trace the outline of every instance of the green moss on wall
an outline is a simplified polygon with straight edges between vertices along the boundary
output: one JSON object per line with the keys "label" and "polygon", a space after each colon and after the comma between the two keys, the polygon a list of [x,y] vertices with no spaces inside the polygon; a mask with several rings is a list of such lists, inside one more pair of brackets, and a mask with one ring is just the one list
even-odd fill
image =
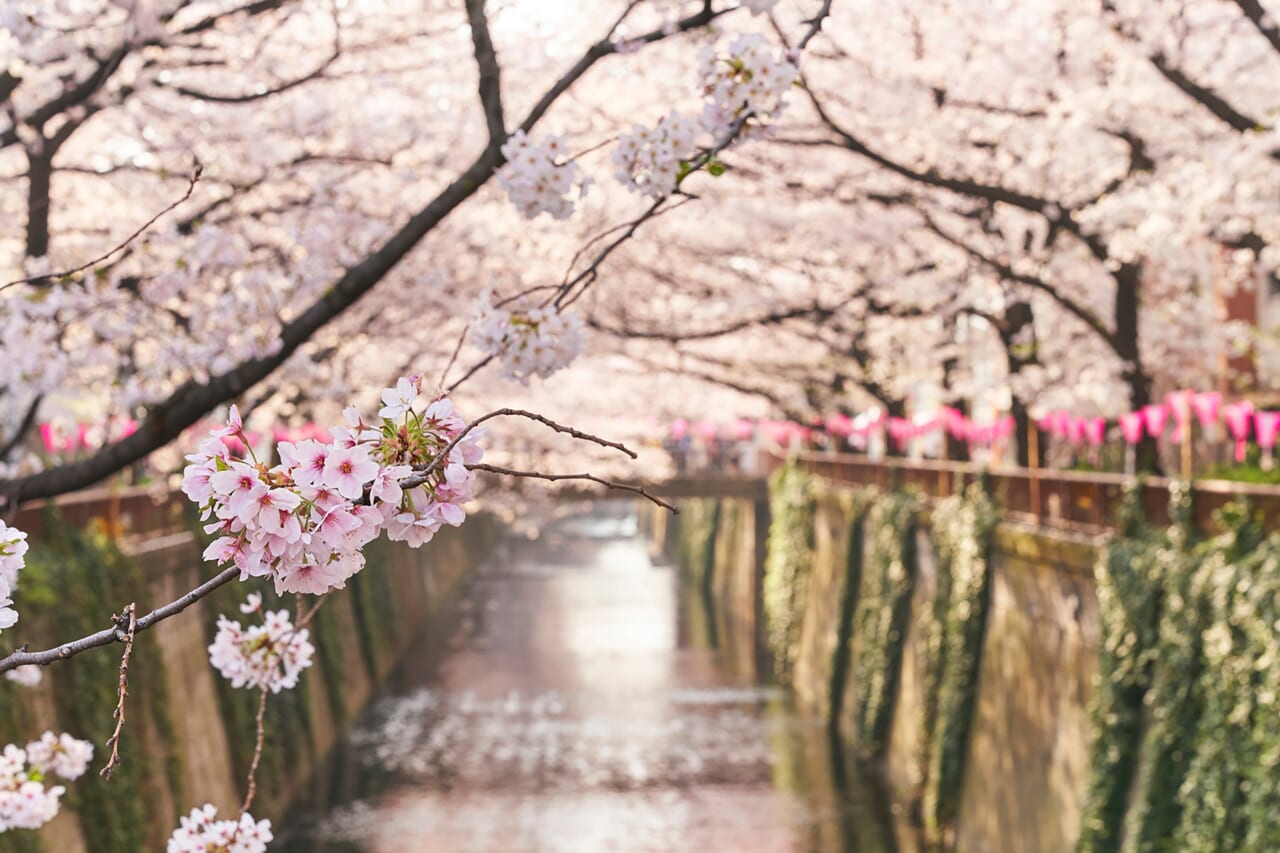
{"label": "green moss on wall", "polygon": [[[120,742],[121,763],[108,781],[91,772],[70,786],[63,806],[76,812],[89,830],[85,835],[90,851],[144,850],[148,825],[176,821],[176,815],[156,815],[155,804],[163,800],[146,768],[155,761],[163,763],[167,783],[176,797],[181,795],[181,765],[164,695],[165,671],[154,633],[138,637],[130,665],[129,721]],[[23,618],[37,624],[56,625],[59,636],[79,636],[102,628],[110,615],[104,608],[120,607],[133,600],[145,607],[148,589],[140,567],[98,530],[81,530],[64,524],[51,512],[45,538],[31,547],[22,577]],[[112,732],[121,646],[86,653],[47,671],[57,712],[57,728],[95,743],[94,771],[105,761],[105,741]],[[42,732],[25,730],[32,720],[20,712],[7,715],[8,739],[19,742],[35,739]],[[160,743],[141,743],[142,721],[150,717],[160,737]],[[6,841],[14,850],[34,849],[26,840]],[[6,833],[18,840],[25,833]]]}
{"label": "green moss on wall", "polygon": [[346,682],[348,664],[345,655],[341,631],[333,601],[327,601],[316,613],[310,626],[325,684],[326,692],[334,720],[340,727],[347,722]]}
{"label": "green moss on wall", "polygon": [[700,589],[706,588],[710,583],[713,572],[715,538],[719,521],[720,503],[713,499],[690,499],[682,502],[677,532],[676,547],[676,561],[684,579]]}
{"label": "green moss on wall", "polygon": [[915,520],[919,505],[918,498],[908,493],[890,492],[876,499],[869,510],[864,527],[868,548],[863,566],[861,589],[853,627],[854,665],[850,683],[859,749],[880,758],[887,749],[907,627],[910,616],[915,567]]}
{"label": "green moss on wall", "polygon": [[350,580],[349,585],[356,611],[361,651],[368,670],[374,676],[382,673],[396,651],[397,628],[400,624],[392,582],[392,564],[389,540],[380,538],[366,547],[365,554],[367,568]]}
{"label": "green moss on wall", "polygon": [[1169,535],[1151,530],[1143,520],[1140,486],[1129,489],[1118,519],[1116,536],[1108,543],[1097,565],[1096,578],[1101,620],[1102,645],[1090,712],[1091,727],[1090,768],[1079,848],[1083,851],[1118,851],[1143,732],[1144,700],[1152,681],[1154,653],[1158,641],[1163,555],[1170,547]]}
{"label": "green moss on wall", "polygon": [[844,700],[851,667],[851,638],[862,582],[866,509],[864,503],[856,500],[851,502],[845,559],[845,580],[840,606],[840,619],[837,636],[838,640],[833,653],[829,694],[831,702],[829,720],[832,730],[836,730],[843,713]]}
{"label": "green moss on wall", "polygon": [[763,609],[767,641],[775,663],[775,672],[784,680],[790,677],[799,649],[800,632],[809,577],[814,557],[814,522],[815,498],[812,477],[791,459],[770,478],[769,489],[770,522],[763,582]]}
{"label": "green moss on wall", "polygon": [[937,555],[937,593],[931,608],[925,699],[925,731],[928,747],[923,802],[926,830],[936,837],[956,819],[974,708],[990,592],[990,558],[993,533],[1000,511],[980,485],[974,484],[963,493],[939,502],[932,515],[932,538]]}
{"label": "green moss on wall", "polygon": [[1105,640],[1094,712],[1095,737],[1091,780],[1081,850],[1167,851],[1271,850],[1280,849],[1280,717],[1280,628],[1280,536],[1267,537],[1245,504],[1229,505],[1217,519],[1221,534],[1205,542],[1190,543],[1185,532],[1188,503],[1185,493],[1173,495],[1175,523],[1167,532],[1153,533],[1132,524],[1111,544],[1099,578]]}

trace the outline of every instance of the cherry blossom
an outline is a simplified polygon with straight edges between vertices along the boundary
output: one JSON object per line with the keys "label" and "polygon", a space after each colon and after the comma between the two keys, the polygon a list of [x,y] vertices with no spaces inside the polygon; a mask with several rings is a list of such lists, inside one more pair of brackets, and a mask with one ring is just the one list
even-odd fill
{"label": "cherry blossom", "polygon": [[[380,430],[362,422],[357,412],[348,408],[346,426],[332,427],[328,443],[312,439],[278,444],[280,463],[270,468],[254,459],[236,459],[222,440],[244,438],[244,426],[234,417],[193,454],[184,473],[183,491],[202,508],[207,532],[216,536],[205,552],[205,558],[239,567],[243,577],[270,576],[278,592],[320,594],[341,586],[365,566],[361,549],[386,529],[390,537],[421,546],[444,524],[458,526],[465,518],[464,503],[471,500],[473,477],[466,466],[479,461],[478,432],[463,435],[466,427],[446,397],[431,402],[420,414],[412,408],[417,383],[403,378],[382,394],[402,419],[402,423],[383,417]],[[399,481],[420,471],[430,471],[426,481],[405,491]],[[439,457],[449,447],[447,459]]]}
{"label": "cherry blossom", "polygon": [[749,118],[755,123],[761,125],[774,121],[780,116],[786,104],[785,95],[796,82],[799,75],[798,68],[785,53],[777,53],[764,36],[755,32],[736,37],[722,54],[709,46],[701,52],[700,77],[707,100],[702,116],[704,125],[717,134],[726,131],[742,118]]}
{"label": "cherry blossom", "polygon": [[11,597],[17,584],[18,574],[25,564],[25,555],[28,549],[25,532],[9,527],[0,520],[0,630],[12,627],[19,618]]}
{"label": "cherry blossom", "polygon": [[579,196],[586,194],[588,184],[578,163],[568,158],[564,136],[547,136],[536,143],[522,130],[517,130],[502,146],[501,151],[507,162],[497,174],[498,182],[524,217],[532,219],[545,212],[558,220],[568,219],[573,213],[576,206],[569,194],[577,187]]}
{"label": "cherry blossom", "polygon": [[661,119],[653,129],[636,124],[630,133],[622,134],[612,156],[613,162],[617,167],[615,174],[618,181],[631,190],[657,199],[670,195],[677,188],[681,175],[681,166],[693,155],[699,128],[697,120],[674,111]]}
{"label": "cherry blossom", "polygon": [[558,311],[549,307],[539,307],[527,310],[503,308],[493,304],[492,294],[487,293],[482,297],[477,314],[470,327],[473,342],[479,348],[500,361],[506,375],[522,382],[535,375],[545,378],[570,364],[581,352],[584,342],[584,325],[580,316],[573,311]]}
{"label": "cherry blossom", "polygon": [[23,665],[15,668],[4,673],[6,679],[22,686],[29,687],[35,686],[42,682],[43,676],[41,667],[34,665]]}
{"label": "cherry blossom", "polygon": [[[307,628],[295,630],[286,610],[263,612],[262,622],[245,628],[238,622],[221,615],[217,621],[218,631],[209,650],[211,664],[236,687],[268,690],[274,693],[295,686],[302,671],[311,665],[315,649],[309,641]],[[256,611],[260,606],[260,599],[252,599],[247,603]]]}
{"label": "cherry blossom", "polygon": [[181,819],[179,827],[169,839],[166,847],[167,853],[265,853],[267,846],[273,839],[270,820],[255,821],[251,814],[244,813],[237,819],[216,820],[217,810],[212,804],[206,804]]}
{"label": "cherry blossom", "polygon": [[93,752],[92,744],[68,736],[46,732],[40,740],[29,744],[23,749],[11,744],[5,747],[0,757],[0,832],[16,829],[37,829],[55,817],[59,809],[59,801],[66,788],[59,785],[46,787],[46,782],[52,775],[73,781],[85,772]]}

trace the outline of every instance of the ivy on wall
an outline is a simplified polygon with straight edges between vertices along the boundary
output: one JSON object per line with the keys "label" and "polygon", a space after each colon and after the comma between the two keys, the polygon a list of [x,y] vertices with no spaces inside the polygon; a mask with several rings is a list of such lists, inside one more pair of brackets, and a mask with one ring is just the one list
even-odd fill
{"label": "ivy on wall", "polygon": [[769,486],[770,524],[764,572],[762,596],[767,640],[774,659],[776,674],[785,680],[790,677],[799,650],[800,634],[809,577],[814,557],[814,527],[815,497],[813,479],[795,460],[790,460],[771,476]]}
{"label": "ivy on wall", "polygon": [[[138,637],[130,663],[129,727],[120,741],[121,763],[106,782],[92,773],[70,788],[62,807],[75,811],[86,828],[85,839],[90,851],[146,850],[147,830],[152,823],[168,826],[177,816],[156,813],[157,804],[163,801],[155,786],[166,784],[178,808],[184,806],[181,759],[165,693],[166,677],[156,635],[149,633]],[[57,624],[60,633],[78,635],[99,629],[103,625],[105,603],[147,600],[147,585],[139,564],[124,554],[99,528],[82,529],[66,524],[52,511],[46,521],[47,535],[31,546],[23,573],[23,619],[34,625]],[[93,742],[99,752],[115,726],[110,710],[115,706],[119,656],[104,649],[46,671],[58,717],[56,727]],[[0,698],[0,725],[7,740],[21,743],[36,739],[41,733],[30,728],[36,721],[12,684],[5,682]],[[0,851],[27,851],[40,849],[34,833],[5,833],[0,836]],[[148,719],[159,739],[144,741],[144,724]],[[147,769],[159,767],[160,779]]]}
{"label": "ivy on wall", "polygon": [[710,583],[714,568],[714,547],[719,520],[720,506],[719,501],[708,499],[695,499],[682,502],[677,533],[676,554],[677,562],[685,577],[704,590]]}
{"label": "ivy on wall", "polygon": [[1158,534],[1131,521],[1109,547],[1098,578],[1103,620],[1104,644],[1093,716],[1095,731],[1091,780],[1080,846],[1082,850],[1166,851],[1280,850],[1280,713],[1280,536],[1267,537],[1245,504],[1233,504],[1218,514],[1219,536],[1194,544],[1187,536],[1188,495],[1176,490],[1171,503],[1175,524]]}
{"label": "ivy on wall", "polygon": [[975,483],[963,492],[938,502],[931,515],[931,536],[937,555],[937,590],[928,617],[927,644],[928,662],[924,702],[927,751],[923,804],[925,828],[935,837],[956,818],[977,688],[989,598],[992,536],[1000,512],[981,485]]}
{"label": "ivy on wall", "polygon": [[866,509],[870,500],[869,493],[862,492],[855,495],[849,505],[849,516],[845,564],[845,582],[841,597],[839,622],[831,669],[829,721],[834,732],[842,716],[847,683],[850,675],[852,655],[851,636],[860,595],[865,547],[865,529]]}
{"label": "ivy on wall", "polygon": [[862,569],[862,583],[853,627],[854,663],[850,681],[859,747],[874,756],[881,757],[887,747],[900,671],[906,631],[910,616],[915,563],[915,530],[919,501],[914,495],[891,491],[876,499],[868,511],[864,529],[868,547]]}
{"label": "ivy on wall", "polygon": [[1095,571],[1101,623],[1101,646],[1097,678],[1089,711],[1091,725],[1090,768],[1079,848],[1083,851],[1118,851],[1143,731],[1144,700],[1152,681],[1152,665],[1159,634],[1162,556],[1171,549],[1168,535],[1151,530],[1145,523],[1141,503],[1141,487],[1136,484],[1127,491],[1117,522],[1117,534],[1105,547]]}

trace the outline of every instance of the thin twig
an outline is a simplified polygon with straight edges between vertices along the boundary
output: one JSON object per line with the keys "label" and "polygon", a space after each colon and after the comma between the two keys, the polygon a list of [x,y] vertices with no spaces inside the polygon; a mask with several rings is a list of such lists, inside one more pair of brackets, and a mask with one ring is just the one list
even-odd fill
{"label": "thin twig", "polygon": [[114,768],[120,764],[119,743],[125,721],[125,708],[128,691],[128,667],[133,648],[137,625],[136,614],[136,603],[130,602],[116,619],[117,626],[123,630],[125,647],[121,658],[118,681],[118,700],[114,715],[116,722],[113,733],[104,744],[112,750],[107,762],[100,772],[102,778],[109,779]]}
{"label": "thin twig", "polygon": [[[298,619],[294,629],[295,633],[307,625],[313,618],[324,602],[328,595],[328,591],[319,596],[312,607],[303,615]],[[299,606],[301,603],[301,596],[299,596]]]}
{"label": "thin twig", "polygon": [[440,452],[430,464],[410,477],[400,481],[399,485],[404,489],[414,488],[427,482],[433,473],[439,470],[458,443],[469,433],[481,424],[493,418],[505,416],[525,418],[539,422],[558,432],[570,435],[576,439],[592,442],[601,446],[618,450],[633,459],[637,459],[638,455],[623,444],[605,439],[556,422],[540,414],[518,409],[502,408],[488,413],[467,424]]}
{"label": "thin twig", "polygon": [[521,478],[530,478],[546,480],[551,482],[574,480],[595,482],[610,489],[627,491],[637,494],[675,514],[679,514],[679,508],[651,494],[641,486],[607,480],[588,473],[574,474],[547,474],[539,472],[522,471],[483,463],[477,463],[467,466],[469,470],[480,471]]}
{"label": "thin twig", "polygon": [[170,204],[146,222],[125,240],[104,254],[74,268],[63,272],[51,273],[10,281],[0,286],[0,291],[20,284],[47,281],[57,279],[66,279],[102,262],[122,251],[166,214],[187,201],[191,196],[203,172],[203,166],[197,162],[190,178],[188,187],[182,197]]}
{"label": "thin twig", "polygon": [[468,324],[463,327],[451,356],[441,373],[440,378],[437,384],[438,388],[443,389],[449,372],[457,360],[469,331],[470,325]]}
{"label": "thin twig", "polygon": [[461,378],[444,389],[444,394],[450,394],[462,384],[468,380],[480,370],[493,361],[494,356],[488,355],[473,365],[466,371]]}
{"label": "thin twig", "polygon": [[247,787],[246,796],[240,810],[241,817],[249,811],[256,793],[256,776],[263,750],[265,735],[264,719],[268,695],[267,688],[260,688],[260,699],[256,717],[256,735],[255,748],[247,778]]}

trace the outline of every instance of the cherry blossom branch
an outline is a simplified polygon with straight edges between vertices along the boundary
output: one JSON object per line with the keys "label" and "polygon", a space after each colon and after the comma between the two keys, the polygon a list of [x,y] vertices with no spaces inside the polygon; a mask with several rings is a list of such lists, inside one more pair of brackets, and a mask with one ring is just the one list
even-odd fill
{"label": "cherry blossom branch", "polygon": [[51,273],[10,281],[0,286],[0,291],[16,285],[69,278],[109,259],[123,250],[144,233],[162,217],[190,199],[203,173],[203,166],[197,162],[190,178],[188,187],[182,197],[171,203],[141,226],[122,242],[107,252],[72,269],[61,272]]}
{"label": "cherry blossom branch", "polygon": [[[588,265],[563,284],[555,297],[548,299],[546,304],[554,304],[559,310],[567,307],[579,299],[597,278],[602,264],[622,245],[632,238],[643,224],[667,212],[677,209],[697,197],[682,192],[677,184],[677,193],[683,195],[682,200],[670,206],[666,203],[674,196],[665,196],[657,200],[638,217],[625,225],[616,227],[595,238],[590,245],[609,233],[622,232],[600,250]],[[680,184],[691,175],[706,168],[716,160],[716,156],[731,145],[745,129],[753,114],[748,112],[737,119],[723,136],[710,147],[702,150],[688,164],[687,170],[680,180]]]}
{"label": "cherry blossom branch", "polygon": [[[129,635],[117,622],[111,627],[42,651],[32,652],[26,651],[26,644],[0,660],[0,674],[24,665],[46,666],[57,661],[68,659],[91,649],[109,645],[116,642],[126,642]],[[134,625],[133,635],[140,633],[181,612],[240,575],[239,568],[232,566],[173,601],[137,619]]]}
{"label": "cherry blossom branch", "polygon": [[124,625],[124,638],[125,648],[121,658],[118,682],[118,700],[114,715],[116,722],[113,733],[107,740],[105,744],[111,751],[108,761],[100,771],[100,776],[105,779],[109,779],[113,770],[120,762],[118,747],[125,720],[125,706],[128,693],[128,667],[133,649],[137,623],[136,618],[136,603],[130,602],[116,619],[117,626]]}
{"label": "cherry blossom branch", "polygon": [[[58,495],[94,484],[170,442],[212,409],[244,393],[286,362],[293,353],[378,284],[421,240],[490,179],[503,162],[500,152],[488,147],[469,166],[377,249],[352,266],[317,300],[282,327],[278,347],[273,354],[250,359],[201,383],[188,382],[150,409],[134,434],[105,446],[87,458],[0,483],[0,493],[13,503]],[[529,132],[539,122],[557,100],[601,59],[619,52],[621,45],[604,39],[591,46],[534,104],[519,127]],[[713,10],[706,7],[670,26],[654,30],[629,41],[629,45],[649,44],[707,25],[731,9]]]}
{"label": "cherry blossom branch", "polygon": [[613,490],[628,491],[639,495],[674,514],[679,514],[679,509],[666,501],[653,495],[640,486],[608,480],[588,473],[572,474],[550,474],[538,472],[524,471],[482,463],[467,465],[469,470],[487,472],[511,477],[539,479],[554,482],[575,480],[594,482]]}

